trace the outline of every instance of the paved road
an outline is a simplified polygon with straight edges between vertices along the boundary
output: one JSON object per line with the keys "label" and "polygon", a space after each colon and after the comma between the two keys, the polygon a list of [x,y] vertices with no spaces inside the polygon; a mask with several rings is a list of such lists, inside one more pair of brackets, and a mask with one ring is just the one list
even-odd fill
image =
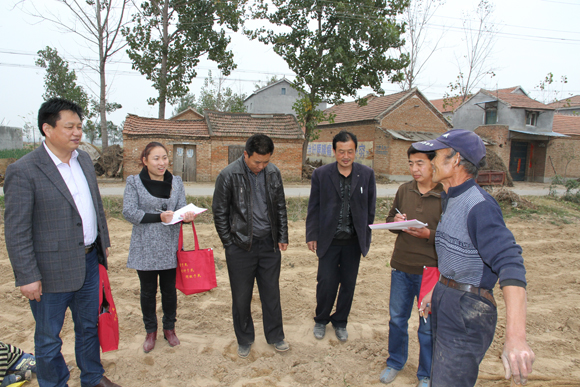
{"label": "paved road", "polygon": [[[515,183],[515,187],[509,188],[519,195],[540,196],[549,194],[549,185],[537,183]],[[185,190],[187,195],[196,196],[213,196],[214,184],[208,183],[186,183]],[[310,193],[310,185],[297,185],[291,184],[285,186],[284,192],[287,197],[308,197]],[[104,196],[122,196],[124,188],[124,184],[101,184],[100,187],[101,194]],[[379,184],[377,187],[377,196],[382,197],[391,197],[395,195],[399,185],[397,184]],[[566,190],[562,188],[558,190],[559,195]]]}
{"label": "paved road", "polygon": [[[509,188],[519,195],[538,196],[543,196],[549,194],[549,184],[533,183],[515,183],[515,187]],[[212,196],[214,189],[214,183],[186,183],[185,190],[187,195],[196,196]],[[121,182],[109,183],[111,182],[99,182],[100,191],[102,196],[123,196],[125,184]],[[310,192],[310,185],[287,184],[284,189],[286,197],[308,197]],[[398,184],[379,184],[377,187],[377,197],[392,197],[397,193]],[[561,194],[566,191],[562,186],[556,191]],[[3,195],[3,191],[0,186],[0,195]]]}

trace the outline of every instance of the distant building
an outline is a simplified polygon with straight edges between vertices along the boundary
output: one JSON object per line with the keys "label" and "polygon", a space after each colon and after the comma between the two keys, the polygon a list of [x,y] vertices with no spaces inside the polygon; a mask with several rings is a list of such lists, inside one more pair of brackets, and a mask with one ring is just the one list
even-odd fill
{"label": "distant building", "polygon": [[580,116],[580,95],[575,95],[577,96],[572,96],[553,103],[546,105],[555,109],[557,114],[568,115],[575,115]]}
{"label": "distant building", "polygon": [[139,157],[146,144],[152,141],[161,142],[168,149],[170,165],[169,169],[174,174],[182,177],[184,181],[214,181],[220,171],[242,154],[247,138],[256,133],[262,133],[271,137],[275,144],[275,150],[271,160],[281,171],[284,180],[297,181],[301,179],[301,158],[304,135],[294,116],[286,114],[266,114],[228,113],[206,110],[203,117],[193,109],[189,109],[169,119],[146,118],[130,114],[126,118],[123,132],[124,148],[124,160],[123,177],[139,173],[141,169]]}
{"label": "distant building", "polygon": [[[293,109],[293,105],[299,98],[299,93],[286,78],[280,80],[255,91],[244,101],[247,113],[260,114],[276,113],[297,115]],[[321,103],[318,108],[325,111],[327,103]]]}
{"label": "distant building", "polygon": [[361,107],[357,102],[349,102],[333,106],[324,112],[334,115],[334,122],[323,122],[318,125],[319,132],[319,138],[308,145],[307,157],[312,160],[321,160],[326,164],[335,161],[332,150],[332,137],[342,130],[350,131],[357,136],[358,142],[356,161],[373,168],[376,174],[394,180],[404,181],[410,179],[408,166],[407,151],[412,142],[433,139],[450,129],[451,125],[424,95],[418,89],[414,88],[410,90],[384,96],[377,96],[371,93],[365,97],[366,105]]}
{"label": "distant building", "polygon": [[580,142],[571,137],[569,133],[574,132],[575,123],[555,115],[555,108],[533,99],[519,86],[504,89],[492,90],[480,90],[456,109],[453,119],[453,127],[475,131],[489,144],[488,148],[498,154],[506,165],[514,181],[526,181],[549,182],[555,174],[571,177],[580,177],[580,158],[574,155],[580,155]]}
{"label": "distant building", "polygon": [[19,149],[23,148],[23,136],[21,128],[5,126],[0,126],[0,150],[11,149]]}

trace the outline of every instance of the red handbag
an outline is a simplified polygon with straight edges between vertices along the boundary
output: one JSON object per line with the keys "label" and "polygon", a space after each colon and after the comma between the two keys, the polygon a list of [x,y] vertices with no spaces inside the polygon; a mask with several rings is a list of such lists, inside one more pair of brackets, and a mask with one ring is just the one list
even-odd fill
{"label": "red handbag", "polygon": [[117,311],[113,299],[107,271],[105,267],[99,263],[100,290],[99,293],[99,310],[98,331],[99,341],[103,352],[106,352],[118,349],[119,341],[119,327]]}
{"label": "red handbag", "polygon": [[[437,267],[430,267],[424,266],[422,277],[422,281],[420,289],[420,293],[419,297],[417,301],[419,308],[423,299],[435,286],[439,279],[440,273]],[[431,311],[428,313],[431,314]]]}
{"label": "red handbag", "polygon": [[217,287],[214,257],[212,248],[200,250],[196,229],[192,221],[192,227],[195,240],[195,250],[183,251],[183,222],[181,225],[177,253],[178,267],[176,273],[176,288],[186,295],[204,292]]}

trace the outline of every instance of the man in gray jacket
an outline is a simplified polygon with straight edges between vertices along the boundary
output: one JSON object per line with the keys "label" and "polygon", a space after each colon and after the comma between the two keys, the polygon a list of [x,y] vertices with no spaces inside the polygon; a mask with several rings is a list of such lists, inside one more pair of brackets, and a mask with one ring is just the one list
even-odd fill
{"label": "man in gray jacket", "polygon": [[289,347],[284,338],[279,285],[281,262],[281,251],[286,251],[288,244],[288,231],[286,205],[281,175],[277,167],[269,162],[274,150],[274,143],[267,135],[255,134],[247,140],[244,155],[223,169],[216,180],[212,206],[215,226],[225,248],[226,258],[232,295],[234,328],[238,343],[238,355],[243,358],[248,356],[255,337],[254,327],[251,312],[251,303],[254,281],[257,282],[262,305],[264,332],[268,343],[273,345],[277,351],[287,351]]}
{"label": "man in gray jacket", "polygon": [[70,308],[74,323],[76,360],[81,372],[80,378],[82,387],[112,387],[119,386],[105,377],[101,362],[97,327],[99,312],[99,262],[106,267],[108,251],[110,245],[107,225],[93,165],[87,153],[77,149],[82,137],[82,109],[72,102],[55,97],[42,104],[38,114],[39,129],[45,139],[42,145],[7,168],[4,188],[5,200],[5,240],[16,281],[23,295],[30,300],[30,306],[36,322],[35,349],[39,387],[64,387],[71,375],[61,352],[62,343],[60,336],[66,310]]}

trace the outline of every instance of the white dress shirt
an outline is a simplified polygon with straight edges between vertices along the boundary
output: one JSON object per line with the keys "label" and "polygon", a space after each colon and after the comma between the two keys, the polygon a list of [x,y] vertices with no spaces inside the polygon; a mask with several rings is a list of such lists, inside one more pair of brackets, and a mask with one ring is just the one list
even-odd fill
{"label": "white dress shirt", "polygon": [[48,147],[44,141],[43,143],[44,147],[53,161],[67,186],[72,196],[82,221],[84,237],[84,242],[85,246],[89,246],[95,242],[97,235],[97,221],[96,214],[89,186],[86,178],[78,160],[79,153],[75,150],[72,152],[69,164],[62,162]]}

